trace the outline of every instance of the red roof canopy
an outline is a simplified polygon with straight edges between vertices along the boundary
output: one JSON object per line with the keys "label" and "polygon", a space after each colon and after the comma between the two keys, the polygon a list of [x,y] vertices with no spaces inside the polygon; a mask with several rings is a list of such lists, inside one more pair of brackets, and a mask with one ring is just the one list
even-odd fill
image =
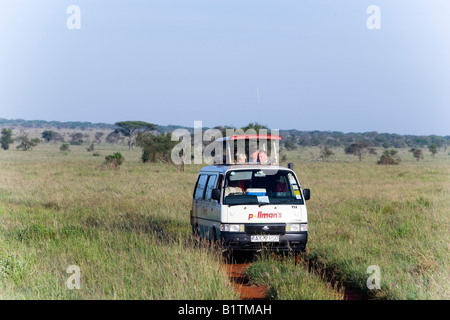
{"label": "red roof canopy", "polygon": [[218,141],[239,140],[248,140],[252,139],[257,140],[281,140],[281,137],[277,135],[266,135],[252,134],[244,135],[233,135],[223,138],[215,140]]}

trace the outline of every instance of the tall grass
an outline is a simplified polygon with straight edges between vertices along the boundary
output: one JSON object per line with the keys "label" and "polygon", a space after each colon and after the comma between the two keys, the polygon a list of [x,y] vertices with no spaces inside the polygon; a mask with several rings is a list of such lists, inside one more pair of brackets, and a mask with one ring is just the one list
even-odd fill
{"label": "tall grass", "polygon": [[[221,268],[221,256],[210,248],[194,246],[191,240],[189,223],[190,195],[195,178],[195,171],[179,175],[177,168],[164,165],[145,165],[138,162],[140,150],[131,151],[121,150],[126,159],[120,170],[105,170],[101,168],[102,158],[90,156],[81,145],[78,150],[74,145],[69,156],[59,153],[56,146],[46,146],[29,152],[1,152],[0,219],[0,290],[3,299],[230,299],[239,298]],[[81,290],[69,290],[65,284],[70,275],[66,271],[69,265],[78,265],[81,271]],[[99,152],[111,153],[108,149]]]}
{"label": "tall grass", "polygon": [[[398,166],[381,166],[376,164],[376,156],[369,156],[362,162],[343,154],[342,150],[335,150],[335,156],[328,162],[317,162],[318,148],[303,148],[287,154],[287,162],[292,162],[303,187],[312,188],[312,199],[308,202],[309,236],[307,250],[300,265],[296,265],[292,259],[282,261],[268,257],[249,268],[248,273],[253,282],[271,286],[271,296],[286,299],[306,299],[314,296],[314,284],[318,279],[316,298],[323,299],[342,298],[325,285],[329,280],[335,288],[347,288],[360,293],[364,297],[374,299],[450,299],[450,275],[450,219],[448,207],[450,203],[450,157],[442,153],[435,158],[427,157],[421,162],[408,158]],[[368,267],[374,265],[381,268],[380,290],[370,290],[367,285]],[[409,155],[407,150],[402,150],[398,153],[404,158]],[[312,276],[304,271],[309,269],[316,271]]]}
{"label": "tall grass", "polygon": [[[322,163],[296,162],[295,167],[303,186],[312,188],[312,200],[308,203],[309,223],[309,236],[308,251],[306,257],[315,268],[324,270],[343,285],[355,288],[372,298],[387,299],[448,299],[450,284],[449,262],[450,234],[450,219],[448,207],[450,203],[450,157],[442,154],[435,159],[428,158],[425,162],[407,161],[398,166],[381,166],[367,160],[361,163],[359,161]],[[368,290],[366,283],[368,277],[367,268],[371,265],[378,265],[381,270],[381,290]]]}

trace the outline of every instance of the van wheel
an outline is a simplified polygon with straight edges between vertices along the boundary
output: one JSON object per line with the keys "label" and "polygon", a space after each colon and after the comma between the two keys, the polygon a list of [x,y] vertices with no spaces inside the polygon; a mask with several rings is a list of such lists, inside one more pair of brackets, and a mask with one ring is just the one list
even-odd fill
{"label": "van wheel", "polygon": [[217,239],[216,230],[213,226],[211,233],[211,236],[210,241],[211,245],[215,246],[217,243]]}
{"label": "van wheel", "polygon": [[199,227],[196,223],[195,225],[192,225],[192,235],[195,237],[199,237]]}
{"label": "van wheel", "polygon": [[194,246],[198,246],[199,245],[201,241],[200,234],[199,226],[197,225],[193,225],[192,228],[192,238]]}

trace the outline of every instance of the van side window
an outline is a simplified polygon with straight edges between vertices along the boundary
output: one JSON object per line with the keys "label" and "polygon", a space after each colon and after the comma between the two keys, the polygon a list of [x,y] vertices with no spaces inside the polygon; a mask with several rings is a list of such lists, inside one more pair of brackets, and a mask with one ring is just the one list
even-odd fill
{"label": "van side window", "polygon": [[212,190],[215,188],[216,184],[217,175],[211,175],[208,181],[208,182],[205,195],[205,200],[211,200],[211,198]]}
{"label": "van side window", "polygon": [[220,189],[222,188],[223,178],[224,177],[221,173],[218,178],[217,188]]}
{"label": "van side window", "polygon": [[198,180],[197,185],[194,196],[194,199],[198,200],[203,198],[205,188],[207,179],[209,177],[206,175],[200,175],[199,179]]}

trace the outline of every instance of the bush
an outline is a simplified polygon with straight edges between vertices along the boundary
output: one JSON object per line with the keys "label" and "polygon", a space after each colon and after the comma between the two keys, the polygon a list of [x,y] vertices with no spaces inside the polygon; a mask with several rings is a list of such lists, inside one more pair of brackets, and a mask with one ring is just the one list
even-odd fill
{"label": "bush", "polygon": [[114,153],[114,154],[106,156],[105,159],[104,166],[108,168],[117,169],[121,167],[119,166],[123,163],[124,159],[120,152],[119,152]]}
{"label": "bush", "polygon": [[378,162],[376,163],[383,165],[398,165],[401,161],[402,160],[398,157],[394,157],[397,153],[397,151],[395,150],[386,150],[381,156]]}
{"label": "bush", "polygon": [[63,152],[71,151],[69,149],[69,144],[67,143],[63,143],[60,147],[60,151]]}
{"label": "bush", "polygon": [[86,150],[89,152],[93,151],[95,147],[93,143],[91,143],[91,144]]}

